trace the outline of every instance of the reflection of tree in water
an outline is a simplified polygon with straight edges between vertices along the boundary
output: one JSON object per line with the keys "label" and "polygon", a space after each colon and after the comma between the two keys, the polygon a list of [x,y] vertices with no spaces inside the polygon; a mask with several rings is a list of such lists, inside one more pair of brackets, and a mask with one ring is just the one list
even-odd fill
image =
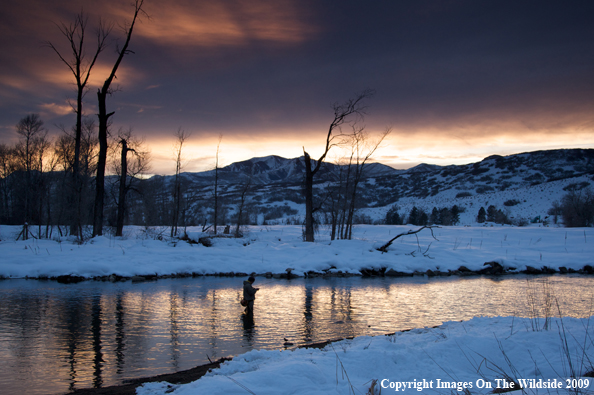
{"label": "reflection of tree in water", "polygon": [[174,367],[178,368],[179,364],[180,355],[179,342],[179,333],[180,331],[178,322],[179,316],[178,295],[172,291],[169,298],[170,306],[169,310],[170,322],[170,334],[171,342],[170,340],[171,352],[171,360]]}
{"label": "reflection of tree in water", "polygon": [[314,294],[312,285],[305,285],[304,310],[303,330],[304,342],[311,342],[314,336],[313,331],[313,309],[312,311],[313,303],[313,298]]}
{"label": "reflection of tree in water", "polygon": [[352,320],[353,306],[352,307],[351,288],[349,287],[340,287],[332,286],[330,294],[330,324],[340,324],[342,336],[353,336],[355,333],[354,328],[354,324]]}
{"label": "reflection of tree in water", "polygon": [[116,345],[115,349],[116,365],[116,374],[122,374],[125,360],[124,350],[125,352],[125,323],[124,319],[125,315],[125,312],[123,304],[123,295],[121,292],[116,295],[115,310],[115,339]]}
{"label": "reflection of tree in water", "polygon": [[212,356],[215,357],[217,356],[218,341],[218,329],[219,325],[218,321],[217,304],[218,299],[216,289],[210,292],[211,298],[211,305],[209,325],[209,333],[210,335],[209,340],[209,344],[211,347]]}
{"label": "reflection of tree in water", "polygon": [[85,334],[88,322],[88,311],[85,305],[78,298],[75,297],[66,299],[60,311],[64,314],[62,318],[57,319],[65,324],[62,327],[64,331],[65,342],[67,346],[67,358],[69,366],[69,375],[70,379],[69,386],[69,390],[74,390],[76,385],[79,374],[77,371],[77,364],[82,362],[77,357],[79,348],[84,351],[83,345],[86,338]]}
{"label": "reflection of tree in water", "polygon": [[100,388],[103,382],[102,376],[103,358],[101,340],[101,334],[102,314],[101,299],[101,295],[94,295],[92,299],[91,327],[92,337],[92,348],[94,353],[93,364],[94,371],[93,372],[93,386],[96,388]]}

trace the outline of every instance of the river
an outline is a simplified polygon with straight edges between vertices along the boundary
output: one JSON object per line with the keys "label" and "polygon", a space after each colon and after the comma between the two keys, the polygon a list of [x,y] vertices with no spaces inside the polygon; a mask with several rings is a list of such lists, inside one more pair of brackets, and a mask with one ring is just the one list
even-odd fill
{"label": "river", "polygon": [[0,387],[3,393],[58,394],[81,388],[115,385],[129,379],[185,370],[221,357],[238,355],[253,349],[276,349],[295,346],[350,336],[379,335],[412,328],[438,325],[445,321],[470,319],[475,316],[517,316],[528,317],[557,315],[583,317],[591,316],[594,277],[574,275],[532,276],[515,275],[498,277],[449,277],[365,278],[358,277],[275,280],[258,277],[254,286],[259,287],[253,321],[244,319],[240,303],[243,278],[207,277],[159,280],[151,282],[109,282],[87,281],[76,284],[62,284],[52,281],[26,280],[0,280]]}

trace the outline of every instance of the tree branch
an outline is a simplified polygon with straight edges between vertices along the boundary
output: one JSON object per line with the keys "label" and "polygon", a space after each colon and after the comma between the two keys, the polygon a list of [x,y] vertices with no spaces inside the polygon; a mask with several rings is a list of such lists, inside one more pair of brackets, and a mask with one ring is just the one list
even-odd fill
{"label": "tree branch", "polygon": [[388,247],[397,239],[403,236],[411,235],[419,233],[421,231],[426,228],[431,230],[432,237],[436,240],[439,240],[434,236],[433,229],[434,228],[438,228],[440,227],[430,226],[424,226],[414,231],[411,230],[407,232],[399,234],[382,246],[376,249],[377,250],[381,252],[387,252]]}

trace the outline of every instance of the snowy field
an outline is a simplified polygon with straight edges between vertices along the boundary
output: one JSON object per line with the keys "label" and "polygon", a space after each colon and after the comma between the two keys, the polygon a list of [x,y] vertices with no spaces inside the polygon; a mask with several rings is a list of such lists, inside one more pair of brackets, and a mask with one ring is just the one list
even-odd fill
{"label": "snowy field", "polygon": [[[315,243],[303,243],[301,226],[263,226],[246,228],[244,238],[215,238],[211,247],[168,239],[158,240],[158,234],[168,234],[168,229],[125,228],[125,237],[119,238],[109,236],[97,237],[79,245],[68,239],[58,240],[34,239],[16,241],[20,228],[0,225],[0,276],[7,278],[43,278],[70,275],[89,278],[115,275],[127,277],[149,275],[236,273],[285,273],[289,267],[295,275],[303,275],[309,271],[360,274],[362,269],[377,269],[384,268],[406,273],[456,270],[462,266],[474,271],[484,268],[484,263],[494,261],[511,271],[521,271],[529,267],[558,269],[562,267],[578,270],[587,265],[594,265],[594,228],[570,228],[544,227],[537,224],[526,227],[501,226],[443,227],[434,230],[424,229],[419,233],[398,238],[384,254],[375,249],[397,235],[418,228],[413,226],[385,226],[361,225],[354,228],[353,240],[330,241],[327,229],[321,229]],[[193,229],[188,229],[189,236],[194,239],[204,236]]]}
{"label": "snowy field", "polygon": [[[158,237],[167,234],[167,229],[126,228],[126,237],[97,237],[79,245],[68,239],[15,241],[21,228],[0,226],[0,275],[6,278],[43,278],[70,275],[87,277],[189,274],[240,273],[285,273],[289,267],[295,275],[305,275],[308,271],[360,274],[362,269],[392,269],[400,272],[455,271],[462,265],[473,271],[482,269],[485,262],[495,261],[511,271],[522,271],[528,267],[579,270],[588,264],[594,266],[594,229],[547,227],[536,225],[525,227],[500,226],[442,227],[397,239],[385,254],[375,250],[393,237],[419,227],[362,225],[355,227],[353,240],[330,241],[327,230],[322,229],[315,243],[302,242],[300,226],[263,226],[246,228],[244,238],[215,238],[211,247]],[[322,349],[256,350],[240,355],[193,383],[178,386],[165,383],[147,383],[137,389],[139,395],[166,394],[378,394],[416,392],[447,394],[462,393],[490,393],[498,387],[510,386],[506,379],[512,378],[529,393],[591,393],[590,379],[580,377],[591,370],[594,359],[590,319],[552,318],[544,331],[545,320],[508,317],[476,317],[466,322],[447,322],[437,328],[423,328],[388,336],[360,337],[331,344]],[[187,233],[193,240],[203,236],[193,228]]]}
{"label": "snowy field", "polygon": [[236,357],[194,382],[183,385],[172,385],[168,383],[148,383],[136,389],[138,395],[152,395],[170,393],[176,395],[203,394],[384,394],[394,393],[469,394],[485,394],[512,387],[521,395],[519,385],[528,394],[590,393],[594,387],[592,379],[581,376],[592,370],[592,335],[590,319],[551,319],[546,330],[542,330],[546,321],[507,317],[486,318],[480,317],[464,322],[447,322],[436,328],[423,328],[388,336],[360,337],[331,344],[322,349],[304,349],[271,351],[255,350]]}

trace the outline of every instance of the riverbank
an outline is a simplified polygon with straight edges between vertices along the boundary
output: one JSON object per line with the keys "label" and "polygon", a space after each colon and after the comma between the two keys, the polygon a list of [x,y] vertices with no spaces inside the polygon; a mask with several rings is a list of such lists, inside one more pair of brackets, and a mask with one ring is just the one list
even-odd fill
{"label": "riverbank", "polygon": [[[197,380],[213,370],[219,368],[222,363],[232,360],[232,358],[222,358],[216,361],[189,369],[173,373],[163,374],[150,377],[145,377],[131,380],[127,380],[124,384],[100,388],[87,388],[79,389],[65,393],[64,395],[136,395],[136,388],[141,386],[147,383],[169,383],[175,386],[169,386],[168,390],[177,385],[187,384]],[[337,339],[321,342],[302,345],[290,349],[306,348],[321,349],[332,343],[342,341],[346,339]],[[167,384],[161,384],[160,386],[168,387]]]}
{"label": "riverbank", "polygon": [[527,227],[492,226],[482,227],[443,227],[423,230],[417,234],[400,237],[384,253],[377,250],[395,236],[418,228],[407,226],[383,226],[361,225],[355,228],[352,240],[330,240],[322,231],[314,244],[302,242],[300,226],[247,227],[242,238],[208,238],[208,242],[204,242],[205,235],[190,228],[186,240],[164,238],[164,231],[130,227],[124,237],[95,237],[81,244],[69,239],[43,239],[15,240],[20,228],[2,226],[0,249],[3,258],[0,264],[0,278],[58,279],[65,282],[92,279],[115,281],[126,279],[144,281],[157,278],[214,275],[241,275],[253,274],[270,277],[374,275],[397,276],[424,275],[531,273],[592,273],[594,264],[594,228],[558,228],[535,225]]}
{"label": "riverbank", "polygon": [[532,319],[513,317],[476,317],[464,322],[447,322],[437,327],[416,329],[383,336],[364,336],[289,350],[254,350],[202,370],[191,382],[185,383],[182,371],[179,378],[159,376],[123,386],[75,391],[68,394],[85,395],[117,394],[159,395],[169,393],[176,395],[203,394],[242,394],[246,393],[269,394],[287,393],[302,394],[357,393],[379,394],[388,391],[440,394],[467,390],[474,394],[523,388],[527,394],[543,391],[558,393],[573,393],[592,389],[592,344],[582,339],[591,339],[591,319],[557,318]]}

